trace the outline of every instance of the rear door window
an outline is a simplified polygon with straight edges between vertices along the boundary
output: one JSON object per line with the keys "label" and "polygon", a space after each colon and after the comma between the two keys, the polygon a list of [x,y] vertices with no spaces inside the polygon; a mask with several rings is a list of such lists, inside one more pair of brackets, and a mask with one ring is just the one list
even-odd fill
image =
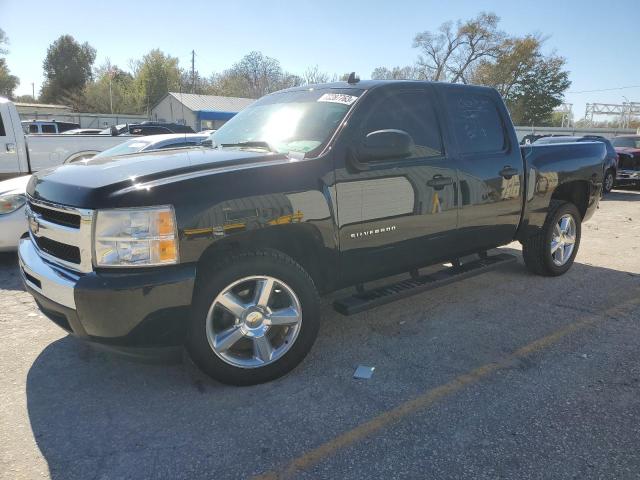
{"label": "rear door window", "polygon": [[472,92],[462,92],[450,91],[446,96],[447,107],[449,112],[460,151],[463,154],[500,152],[506,148],[506,139],[502,119],[494,100],[488,95]]}
{"label": "rear door window", "polygon": [[43,133],[49,134],[53,134],[57,133],[57,131],[55,125],[51,125],[46,124],[42,125],[41,124],[42,132]]}

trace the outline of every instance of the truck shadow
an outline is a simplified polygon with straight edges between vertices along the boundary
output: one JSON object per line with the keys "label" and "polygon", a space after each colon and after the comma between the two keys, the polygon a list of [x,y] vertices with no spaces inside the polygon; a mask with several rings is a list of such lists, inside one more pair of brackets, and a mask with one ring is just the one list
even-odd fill
{"label": "truck shadow", "polygon": [[[242,388],[224,386],[210,380],[188,365],[171,366],[134,363],[93,349],[70,336],[51,343],[42,351],[29,370],[26,387],[28,414],[36,443],[47,462],[52,479],[97,478],[241,478],[265,471],[290,459],[300,449],[317,444],[324,435],[317,432],[339,432],[368,417],[365,406],[383,408],[382,398],[426,387],[429,383],[445,381],[459,368],[461,372],[483,363],[490,342],[500,342],[504,331],[521,332],[515,340],[516,348],[561,326],[557,317],[544,324],[539,309],[555,291],[566,302],[562,287],[579,282],[595,302],[585,306],[583,299],[564,306],[569,313],[584,314],[578,309],[601,311],[618,297],[618,292],[640,286],[640,275],[577,263],[566,276],[548,280],[528,274],[520,263],[504,267],[499,273],[508,292],[504,303],[519,315],[498,321],[492,314],[493,283],[478,277],[379,308],[379,311],[346,318],[332,311],[326,302],[323,308],[325,318],[317,344],[305,362],[286,377],[267,384]],[[403,358],[416,353],[412,341],[449,332],[468,330],[468,323],[481,324],[484,334],[469,333],[468,345],[452,357],[441,358],[442,353],[418,352],[434,358]],[[396,367],[393,378],[380,383],[359,383],[351,380],[354,359],[361,360],[366,353],[350,354],[365,337],[377,347],[371,359],[381,367],[379,377]],[[468,313],[463,319],[441,328],[437,316],[456,308]],[[513,346],[497,345],[491,356],[498,357]],[[445,338],[440,341],[448,345],[465,339]]]}
{"label": "truck shadow", "polygon": [[612,191],[604,196],[602,200],[607,201],[607,200],[626,201],[640,201],[640,190],[636,188],[630,187],[617,187]]}

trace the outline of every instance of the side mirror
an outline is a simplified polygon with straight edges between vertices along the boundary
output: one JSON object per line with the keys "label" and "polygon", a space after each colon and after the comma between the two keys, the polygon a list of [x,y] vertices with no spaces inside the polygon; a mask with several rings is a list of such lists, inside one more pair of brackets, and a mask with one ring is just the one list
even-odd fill
{"label": "side mirror", "polygon": [[367,134],[359,150],[358,160],[369,161],[405,158],[410,156],[413,152],[415,144],[411,136],[405,131],[394,129],[385,129],[371,132]]}

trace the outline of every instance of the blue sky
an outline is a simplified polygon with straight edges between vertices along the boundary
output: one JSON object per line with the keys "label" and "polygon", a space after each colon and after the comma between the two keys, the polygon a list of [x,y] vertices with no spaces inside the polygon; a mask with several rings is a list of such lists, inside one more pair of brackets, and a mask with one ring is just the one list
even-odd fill
{"label": "blue sky", "polygon": [[[82,42],[87,41],[97,49],[97,66],[109,57],[113,63],[126,68],[131,60],[156,47],[178,58],[183,67],[189,66],[191,49],[196,50],[196,68],[204,75],[227,68],[249,51],[256,50],[279,59],[284,69],[301,74],[307,66],[317,64],[321,70],[333,73],[356,71],[363,78],[368,78],[375,67],[413,64],[418,52],[411,47],[413,37],[419,31],[436,29],[443,21],[474,17],[480,10],[493,11],[501,17],[501,28],[511,34],[540,33],[548,37],[546,51],[555,50],[566,58],[572,84],[570,92],[640,85],[640,23],[640,1],[634,0],[605,2],[592,0],[519,2],[514,0],[485,2],[458,0],[454,2],[421,0],[382,2],[354,0],[288,1],[169,1],[92,2],[69,0],[57,2],[0,0],[0,26],[10,38],[10,53],[7,59],[11,71],[22,80],[17,94],[31,94],[31,81],[38,91],[42,81],[42,64],[48,45],[62,34],[69,33]],[[624,96],[633,101],[640,101],[640,87],[626,89],[586,93],[569,93],[566,100],[573,103],[576,119],[583,117],[586,102],[620,103]]]}

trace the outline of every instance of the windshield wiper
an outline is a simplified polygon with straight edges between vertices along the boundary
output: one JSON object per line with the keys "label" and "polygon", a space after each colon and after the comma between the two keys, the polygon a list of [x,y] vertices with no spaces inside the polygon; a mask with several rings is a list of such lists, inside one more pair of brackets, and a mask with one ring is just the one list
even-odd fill
{"label": "windshield wiper", "polygon": [[219,147],[249,147],[262,148],[267,150],[270,152],[278,152],[270,146],[268,142],[264,141],[244,141],[246,142],[228,143],[218,144]]}

